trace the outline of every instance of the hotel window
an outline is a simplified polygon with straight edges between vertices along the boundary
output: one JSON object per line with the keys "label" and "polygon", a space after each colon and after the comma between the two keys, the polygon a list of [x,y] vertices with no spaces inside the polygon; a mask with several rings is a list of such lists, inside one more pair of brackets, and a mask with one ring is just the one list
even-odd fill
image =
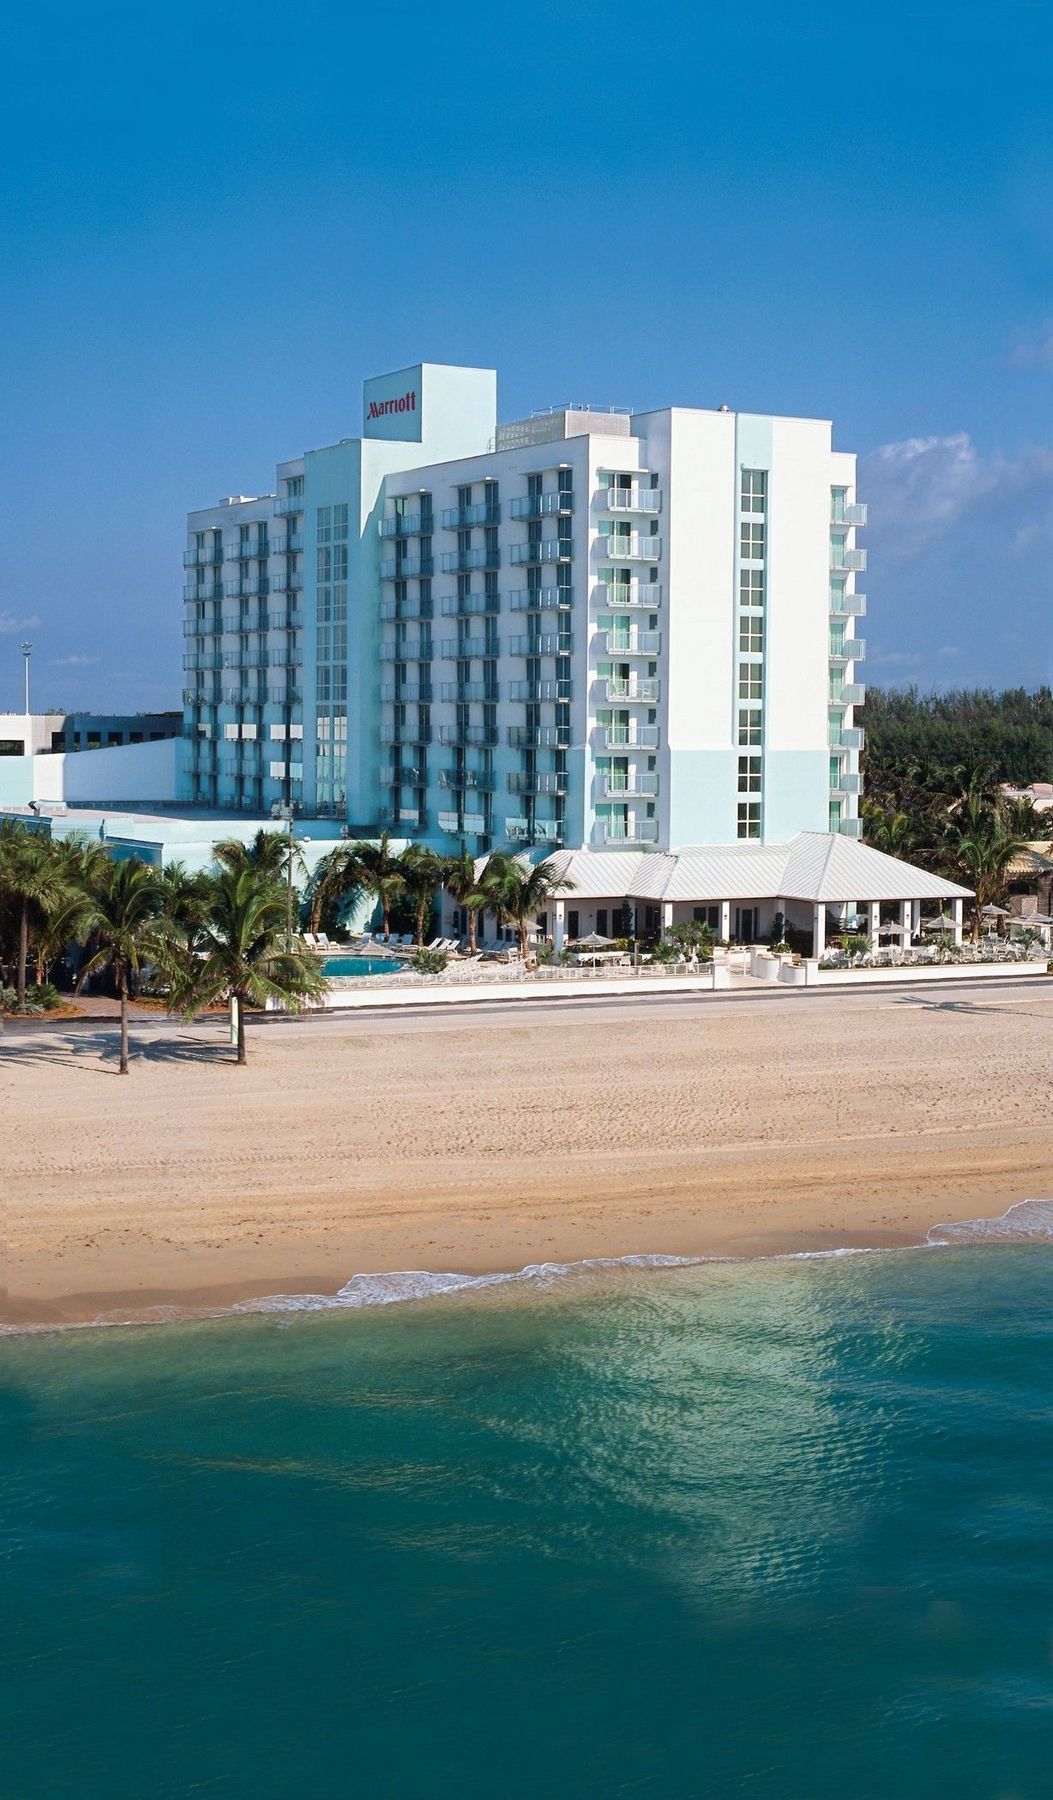
{"label": "hotel window", "polygon": [[740,573],[740,608],[762,610],[765,602],[765,573],[763,569],[742,569]]}
{"label": "hotel window", "polygon": [[759,801],[748,801],[738,803],[737,814],[737,834],[739,838],[760,838],[760,823],[761,807]]}
{"label": "hotel window", "polygon": [[767,472],[762,470],[746,469],[741,470],[741,512],[746,513],[764,513],[766,509],[766,488]]}
{"label": "hotel window", "polygon": [[831,518],[833,523],[840,523],[844,521],[848,490],[844,487],[832,487],[831,492]]}
{"label": "hotel window", "polygon": [[761,619],[750,616],[742,616],[739,623],[739,647],[741,652],[757,654],[762,653],[764,648],[763,623]]}
{"label": "hotel window", "polygon": [[329,543],[331,539],[332,508],[328,506],[316,508],[317,540],[319,544]]}
{"label": "hotel window", "polygon": [[763,522],[749,521],[742,521],[740,527],[740,549],[742,561],[763,561],[765,554],[765,527]]}
{"label": "hotel window", "polygon": [[763,697],[763,673],[760,665],[741,665],[739,675],[739,699],[761,701]]}
{"label": "hotel window", "polygon": [[747,755],[738,757],[738,790],[740,794],[759,794],[761,789],[761,766],[762,760],[760,755]]}
{"label": "hotel window", "polygon": [[738,716],[738,742],[740,746],[760,746],[762,742],[762,713],[758,710],[742,709]]}
{"label": "hotel window", "polygon": [[346,502],[333,506],[333,533],[334,539],[346,539],[348,528],[348,507]]}

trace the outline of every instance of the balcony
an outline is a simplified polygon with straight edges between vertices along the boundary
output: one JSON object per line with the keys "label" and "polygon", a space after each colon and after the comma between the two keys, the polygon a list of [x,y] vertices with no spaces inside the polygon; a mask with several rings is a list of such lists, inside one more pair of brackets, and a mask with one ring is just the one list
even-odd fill
{"label": "balcony", "polygon": [[266,594],[269,590],[266,578],[262,578],[258,575],[252,575],[224,582],[224,594],[228,598],[256,597],[262,593]]}
{"label": "balcony", "polygon": [[400,621],[415,622],[432,620],[434,613],[433,601],[416,599],[397,600],[393,598],[382,601],[379,614],[381,621]]}
{"label": "balcony", "polygon": [[539,495],[513,498],[510,504],[510,518],[518,520],[534,520],[561,514],[570,514],[573,509],[573,494],[569,491],[557,491],[553,490]]}
{"label": "balcony", "polygon": [[863,821],[857,817],[843,818],[839,821],[838,830],[840,834],[855,838],[861,838],[863,833]]}
{"label": "balcony", "polygon": [[832,593],[830,599],[830,612],[833,617],[864,617],[867,610],[867,596],[863,594]]}
{"label": "balcony", "polygon": [[270,581],[270,593],[284,592],[292,594],[301,592],[303,587],[303,571],[289,570],[285,573],[276,574]]}
{"label": "balcony", "polygon": [[641,725],[636,727],[623,725],[604,727],[604,743],[608,750],[654,750],[659,746],[659,728],[655,725]]}
{"label": "balcony", "polygon": [[464,506],[444,509],[441,515],[443,529],[456,530],[499,525],[501,520],[500,502],[488,503],[483,502]]}
{"label": "balcony", "polygon": [[195,548],[183,550],[182,561],[184,568],[203,568],[213,561],[212,551],[194,547]]}
{"label": "balcony", "polygon": [[430,729],[413,726],[400,726],[392,724],[379,727],[379,743],[387,747],[397,747],[403,745],[411,745],[416,749],[429,745],[432,741],[432,733]]}
{"label": "balcony", "polygon": [[[419,513],[415,515],[394,516],[382,518],[379,522],[379,535],[385,539],[405,537],[420,535],[423,527],[423,516]],[[429,515],[426,530],[430,534],[434,522]]]}
{"label": "balcony", "polygon": [[560,845],[563,841],[566,833],[565,822],[561,820],[536,820],[532,823],[524,817],[513,817],[505,819],[505,834],[509,841],[530,844],[539,844]]}
{"label": "balcony", "polygon": [[183,655],[183,668],[187,671],[202,671],[217,670],[223,667],[223,659],[218,653],[190,652]]}
{"label": "balcony", "polygon": [[452,768],[439,770],[438,785],[446,790],[491,792],[495,789],[496,779],[492,771],[478,771]]}
{"label": "balcony", "polygon": [[864,661],[866,654],[866,641],[858,638],[845,638],[843,639],[831,639],[829,652],[831,661],[848,663]]}
{"label": "balcony", "polygon": [[494,748],[498,742],[498,735],[496,731],[480,725],[454,726],[439,726],[438,741],[446,747],[475,748]]}
{"label": "balcony", "polygon": [[662,595],[661,583],[632,582],[598,583],[593,587],[593,600],[598,608],[637,608],[655,610],[660,606]]}
{"label": "balcony", "polygon": [[461,704],[474,702],[495,703],[499,700],[499,687],[497,683],[478,681],[440,683],[440,698],[445,701],[453,701]]}
{"label": "balcony", "polygon": [[631,512],[655,515],[661,511],[662,490],[635,483],[628,487],[617,487],[601,488],[596,496],[600,510],[611,512]]}
{"label": "balcony", "polygon": [[861,795],[863,789],[863,779],[860,773],[853,771],[842,771],[831,785],[831,795],[836,798]]}
{"label": "balcony", "polygon": [[602,841],[611,844],[642,844],[658,842],[658,823],[653,820],[627,820],[625,821],[608,821],[600,824],[599,829]]}
{"label": "balcony", "polygon": [[380,646],[379,653],[381,662],[395,662],[426,661],[431,659],[431,644],[417,640],[403,642],[383,642]]}
{"label": "balcony", "polygon": [[862,728],[852,727],[839,727],[831,725],[828,731],[828,744],[831,749],[853,750],[858,751],[862,749],[865,735]]}
{"label": "balcony", "polygon": [[645,656],[655,656],[660,652],[661,636],[660,632],[647,630],[627,633],[623,631],[610,630],[604,634],[606,653],[610,655]]}
{"label": "balcony", "polygon": [[442,615],[446,617],[473,617],[499,614],[501,606],[501,600],[499,594],[472,593],[464,595],[443,596],[441,602]]}
{"label": "balcony", "polygon": [[572,654],[573,639],[570,633],[538,633],[535,637],[521,635],[512,637],[509,642],[509,654],[517,657],[540,656],[563,656]]}
{"label": "balcony", "polygon": [[293,532],[270,540],[269,549],[271,555],[284,556],[298,553],[303,550],[304,539],[302,534]]}
{"label": "balcony", "polygon": [[433,699],[433,689],[430,682],[418,683],[388,684],[381,688],[381,699],[384,704],[430,704]]}
{"label": "balcony", "polygon": [[205,602],[223,598],[223,589],[221,583],[215,582],[211,586],[203,585],[184,585],[182,592],[184,602]]}
{"label": "balcony", "polygon": [[[295,611],[288,612],[270,611],[266,618],[266,629],[273,631],[294,631],[302,628],[303,618],[302,613]],[[264,623],[261,619],[261,629]]]}
{"label": "balcony", "polygon": [[658,796],[658,774],[640,772],[626,774],[608,774],[601,778],[604,797],[610,799],[622,799],[640,797],[649,799]]}
{"label": "balcony", "polygon": [[839,546],[831,546],[830,557],[830,570],[835,573],[856,573],[865,571],[867,567],[867,551],[863,549],[850,549]]}
{"label": "balcony", "polygon": [[537,612],[549,610],[569,610],[573,603],[573,590],[568,587],[557,586],[531,590],[516,590],[509,595],[510,610],[517,612]]}
{"label": "balcony", "polygon": [[415,766],[394,765],[381,768],[380,773],[380,785],[387,787],[420,787],[426,785],[426,772]]}
{"label": "balcony", "polygon": [[865,527],[867,523],[868,508],[866,503],[856,503],[834,502],[831,511],[831,524],[836,526]]}
{"label": "balcony", "polygon": [[509,685],[509,700],[535,703],[558,701],[569,701],[572,696],[572,682],[568,680],[513,681]]}
{"label": "balcony", "polygon": [[430,556],[412,558],[408,557],[385,560],[380,564],[380,575],[382,580],[398,580],[431,576],[434,571],[434,559]]}
{"label": "balcony", "polygon": [[258,538],[239,540],[226,544],[224,555],[226,561],[231,562],[265,559],[269,554],[269,542],[266,535],[261,544]]}
{"label": "balcony", "polygon": [[460,573],[496,569],[500,566],[500,549],[496,547],[489,549],[484,546],[442,553],[441,565],[443,572],[456,572]]}
{"label": "balcony", "polygon": [[613,535],[600,538],[598,547],[601,558],[615,562],[635,561],[657,561],[661,554],[661,537],[644,536],[634,533],[625,535]]}
{"label": "balcony", "polygon": [[571,560],[573,552],[572,542],[568,539],[545,540],[535,544],[525,544],[513,545],[510,550],[510,561],[512,565],[521,566],[556,563]]}
{"label": "balcony", "polygon": [[605,696],[609,701],[653,703],[658,701],[660,690],[660,683],[657,677],[638,679],[632,678],[617,677],[605,681]]}
{"label": "balcony", "polygon": [[515,726],[507,728],[507,742],[513,749],[566,749],[570,747],[571,737],[570,728],[561,726],[542,726],[536,727]]}
{"label": "balcony", "polygon": [[855,706],[864,704],[866,692],[864,684],[854,683],[844,683],[839,692],[832,692],[829,697],[829,704],[831,708]]}
{"label": "balcony", "polygon": [[456,836],[465,835],[484,835],[487,831],[486,819],[484,814],[464,812],[461,816],[456,812],[438,811],[437,816],[438,829],[444,833]]}
{"label": "balcony", "polygon": [[483,659],[496,659],[500,653],[500,642],[497,638],[476,637],[462,639],[443,640],[439,647],[441,657],[448,660]]}
{"label": "balcony", "polygon": [[302,492],[297,494],[287,493],[276,497],[273,503],[273,512],[276,517],[287,517],[296,515],[304,510],[304,497]]}
{"label": "balcony", "polygon": [[509,792],[515,794],[538,795],[565,795],[568,787],[568,777],[566,772],[542,772],[538,773],[510,773],[507,778]]}

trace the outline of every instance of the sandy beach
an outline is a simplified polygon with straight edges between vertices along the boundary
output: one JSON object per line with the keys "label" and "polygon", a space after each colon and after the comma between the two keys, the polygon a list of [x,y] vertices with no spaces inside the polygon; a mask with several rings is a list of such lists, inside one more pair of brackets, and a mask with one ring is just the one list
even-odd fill
{"label": "sandy beach", "polygon": [[259,1026],[251,1034],[250,1067],[237,1071],[217,1026],[137,1025],[131,1076],[115,1076],[113,1028],[9,1028],[0,1051],[0,1183],[5,1199],[9,1291],[0,1305],[5,1322],[89,1319],[120,1307],[216,1304],[269,1292],[332,1292],[357,1271],[514,1269],[533,1262],[636,1253],[753,1255],[791,1249],[918,1242],[934,1222],[1004,1211],[1014,1200],[1053,1194],[1050,1064],[1053,994],[1045,984],[1018,989],[657,1001],[327,1020]]}

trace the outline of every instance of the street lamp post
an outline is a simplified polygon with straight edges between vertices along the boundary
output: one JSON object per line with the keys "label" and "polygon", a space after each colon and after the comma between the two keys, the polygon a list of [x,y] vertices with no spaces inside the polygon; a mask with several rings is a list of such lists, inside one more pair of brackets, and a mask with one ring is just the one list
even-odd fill
{"label": "street lamp post", "polygon": [[293,935],[292,927],[293,907],[293,897],[294,807],[288,803],[278,803],[272,809],[273,817],[286,821],[288,837],[287,848],[287,945],[291,948]]}
{"label": "street lamp post", "polygon": [[25,714],[28,719],[30,715],[30,659],[33,647],[32,643],[28,641],[23,641],[20,647],[24,660],[24,680]]}

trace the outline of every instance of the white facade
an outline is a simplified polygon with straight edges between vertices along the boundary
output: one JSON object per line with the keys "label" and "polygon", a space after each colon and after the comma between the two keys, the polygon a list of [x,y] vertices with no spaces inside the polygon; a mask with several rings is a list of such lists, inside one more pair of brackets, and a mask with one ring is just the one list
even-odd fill
{"label": "white facade", "polygon": [[259,813],[277,801],[452,848],[511,844],[657,848],[752,839],[784,841],[797,830],[859,832],[855,665],[864,653],[852,624],[866,606],[854,583],[866,560],[854,537],[866,514],[855,498],[855,456],[832,451],[830,423],[675,408],[641,415],[566,410],[497,426],[494,372],[423,365],[365,384],[363,435],[279,466],[276,496],[234,501],[189,517],[186,724],[194,749],[189,799]]}

